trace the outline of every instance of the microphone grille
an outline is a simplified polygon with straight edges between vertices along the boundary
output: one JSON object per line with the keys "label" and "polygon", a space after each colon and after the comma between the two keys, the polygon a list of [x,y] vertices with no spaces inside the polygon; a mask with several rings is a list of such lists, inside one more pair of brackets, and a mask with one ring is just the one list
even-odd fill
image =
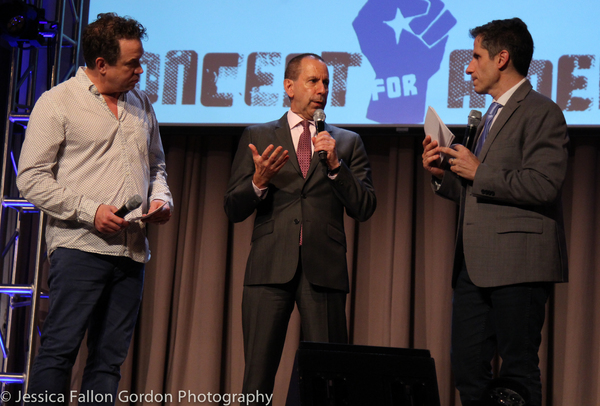
{"label": "microphone grille", "polygon": [[317,121],[325,121],[326,117],[326,115],[323,109],[316,109],[313,115],[314,120]]}
{"label": "microphone grille", "polygon": [[477,127],[480,123],[482,118],[482,114],[480,111],[476,110],[471,110],[468,117],[468,125]]}
{"label": "microphone grille", "polygon": [[142,204],[142,200],[141,196],[136,194],[136,195],[132,197],[127,201],[126,205],[127,209],[131,211],[137,208]]}

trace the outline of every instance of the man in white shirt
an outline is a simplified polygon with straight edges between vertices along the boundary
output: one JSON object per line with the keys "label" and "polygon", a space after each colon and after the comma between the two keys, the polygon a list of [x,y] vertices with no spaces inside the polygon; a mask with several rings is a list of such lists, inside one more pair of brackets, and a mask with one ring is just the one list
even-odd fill
{"label": "man in white shirt", "polygon": [[[23,196],[48,215],[46,239],[50,263],[49,279],[50,307],[44,323],[40,349],[29,378],[29,394],[60,397],[68,386],[69,374],[84,335],[88,331],[88,355],[80,393],[95,393],[94,404],[114,404],[120,377],[120,367],[126,357],[136,320],[142,293],[144,264],[151,258],[144,223],[163,224],[170,219],[172,206],[158,124],[149,99],[134,88],[143,72],[140,61],[144,51],[141,42],[145,35],[145,28],[135,20],[107,13],[86,27],[82,37],[83,51],[87,68],[80,68],[76,76],[44,93],[37,102],[32,112],[20,158],[17,184]],[[142,206],[123,218],[114,214],[117,210],[134,195],[142,196]],[[87,399],[79,405],[88,404]]]}

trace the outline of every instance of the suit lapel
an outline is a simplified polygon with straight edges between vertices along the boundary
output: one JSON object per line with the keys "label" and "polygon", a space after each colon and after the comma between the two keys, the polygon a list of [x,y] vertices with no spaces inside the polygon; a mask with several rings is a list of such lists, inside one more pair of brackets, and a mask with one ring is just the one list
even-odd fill
{"label": "suit lapel", "polygon": [[293,166],[300,176],[302,176],[301,170],[299,166],[297,155],[294,147],[288,122],[287,118],[287,114],[286,112],[279,121],[279,126],[275,129],[275,134],[278,141],[278,145],[282,146],[284,150],[288,150],[290,158],[287,163]]}
{"label": "suit lapel", "polygon": [[493,143],[498,135],[515,111],[519,108],[522,101],[527,95],[531,91],[532,87],[529,81],[527,81],[521,85],[510,98],[500,112],[489,133],[487,136],[479,157],[480,162],[484,160],[490,147]]}

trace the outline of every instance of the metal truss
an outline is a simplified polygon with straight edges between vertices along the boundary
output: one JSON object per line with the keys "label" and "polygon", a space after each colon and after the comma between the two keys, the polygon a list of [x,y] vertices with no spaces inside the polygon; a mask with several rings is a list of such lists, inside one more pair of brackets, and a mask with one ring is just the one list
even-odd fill
{"label": "metal truss", "polygon": [[[37,348],[39,301],[47,296],[41,290],[42,272],[46,259],[44,236],[45,214],[20,197],[16,185],[17,163],[30,114],[37,99],[42,92],[73,76],[78,68],[80,59],[80,41],[86,0],[57,0],[49,2],[55,4],[54,21],[40,21],[38,37],[34,40],[10,41],[12,52],[6,121],[2,162],[0,222],[0,245],[3,249],[0,264],[0,320],[2,324],[0,331],[0,355],[1,359],[0,378],[4,391],[11,389],[7,384],[21,384],[22,393],[27,392],[29,375]],[[22,2],[48,14],[48,10],[42,10],[42,0]]]}

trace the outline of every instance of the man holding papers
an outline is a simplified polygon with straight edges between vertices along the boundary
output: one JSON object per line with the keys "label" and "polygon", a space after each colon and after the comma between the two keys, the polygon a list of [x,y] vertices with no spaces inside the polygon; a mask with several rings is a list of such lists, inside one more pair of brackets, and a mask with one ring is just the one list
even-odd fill
{"label": "man holding papers", "polygon": [[[442,147],[428,135],[424,139],[423,167],[433,175],[432,184],[436,193],[460,205],[453,274],[452,367],[463,406],[477,404],[492,380],[491,361],[497,351],[502,359],[499,378],[513,381],[527,405],[541,406],[541,385],[538,354],[545,314],[545,304],[554,282],[567,282],[567,259],[561,200],[561,190],[567,169],[568,143],[567,127],[561,110],[554,102],[534,91],[526,77],[533,53],[533,41],[526,25],[518,18],[507,20],[497,20],[471,30],[471,36],[475,39],[473,57],[466,71],[471,77],[477,93],[492,95],[493,102],[477,130],[473,152],[461,145]],[[438,163],[441,153],[447,156],[447,163]]]}

